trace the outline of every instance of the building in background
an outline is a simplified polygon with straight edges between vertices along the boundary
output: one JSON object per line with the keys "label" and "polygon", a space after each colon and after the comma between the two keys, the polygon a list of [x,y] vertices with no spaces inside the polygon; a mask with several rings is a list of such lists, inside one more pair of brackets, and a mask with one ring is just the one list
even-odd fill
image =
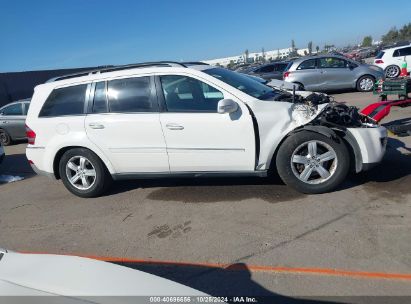
{"label": "building in background", "polygon": [[[251,63],[255,62],[260,61],[260,59],[264,57],[265,61],[286,59],[288,57],[292,54],[292,47],[288,48],[281,49],[268,51],[260,52],[248,53],[248,61]],[[242,53],[242,55],[227,57],[215,59],[207,60],[202,61],[211,65],[216,65],[227,66],[231,63],[237,64],[241,64],[246,62],[246,55]],[[299,49],[296,51],[298,55],[303,56],[309,53],[308,47],[303,49]]]}

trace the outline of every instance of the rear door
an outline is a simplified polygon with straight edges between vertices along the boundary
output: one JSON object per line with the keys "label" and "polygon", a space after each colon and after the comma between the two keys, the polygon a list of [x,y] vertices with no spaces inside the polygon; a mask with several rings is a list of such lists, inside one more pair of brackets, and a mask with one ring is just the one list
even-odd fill
{"label": "rear door", "polygon": [[404,57],[407,64],[407,70],[410,71],[411,71],[411,47],[404,47],[406,48],[396,49],[398,50],[394,51],[393,56],[394,59],[397,63],[400,68],[401,66],[404,61]]}
{"label": "rear door", "polygon": [[329,90],[340,89],[351,88],[353,83],[355,79],[355,72],[349,68],[349,63],[345,60],[340,58],[332,57],[324,57],[322,58],[318,58],[318,67],[320,70],[320,82],[324,90]]}
{"label": "rear door", "polygon": [[14,103],[10,105],[3,107],[0,111],[0,128],[5,130],[11,137],[13,139],[21,139],[25,137],[25,117],[23,114],[24,109],[23,108],[23,104],[19,102],[20,103]]}
{"label": "rear door", "polygon": [[117,173],[148,173],[152,172],[163,173],[169,173],[169,165],[164,136],[160,123],[156,93],[152,76],[135,77],[116,79],[93,83],[90,107],[85,122],[86,134],[92,142],[97,145],[110,160]]}
{"label": "rear door", "polygon": [[292,74],[296,73],[295,74],[293,78],[295,82],[299,82],[303,84],[305,89],[314,91],[321,88],[320,77],[320,71],[317,67],[317,59],[309,59],[304,61],[297,67],[295,71],[291,71]]}
{"label": "rear door", "polygon": [[240,109],[230,114],[217,114],[217,105],[220,99],[229,98],[235,100],[234,96],[219,88],[214,87],[211,83],[185,75],[160,75],[156,81],[159,96],[163,102],[164,109],[160,115],[160,119],[166,140],[171,172],[202,172],[253,171],[255,167],[255,139],[252,118],[245,104],[236,99]]}

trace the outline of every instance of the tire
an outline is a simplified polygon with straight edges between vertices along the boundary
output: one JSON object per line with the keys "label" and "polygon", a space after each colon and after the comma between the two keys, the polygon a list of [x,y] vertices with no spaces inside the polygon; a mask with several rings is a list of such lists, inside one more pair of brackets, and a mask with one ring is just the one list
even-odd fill
{"label": "tire", "polygon": [[303,91],[305,91],[304,85],[303,84],[298,82],[294,82],[295,85],[297,85],[296,88],[296,90]]}
{"label": "tire", "polygon": [[[284,183],[303,193],[313,194],[329,192],[337,188],[345,179],[349,171],[350,165],[350,161],[349,152],[344,142],[340,139],[334,140],[321,134],[307,131],[302,131],[287,138],[279,148],[276,159],[276,164],[278,173]],[[328,159],[321,161],[321,155],[328,156]],[[310,152],[316,155],[316,159],[310,157]],[[316,149],[313,149],[315,143]],[[307,147],[310,145],[311,150]]]}
{"label": "tire", "polygon": [[0,142],[4,145],[2,146],[6,146],[10,145],[12,141],[10,135],[5,131],[6,130],[0,129]]}
{"label": "tire", "polygon": [[395,78],[399,76],[401,71],[400,67],[396,65],[391,65],[387,67],[386,66],[385,72],[385,76],[388,78]]}
{"label": "tire", "polygon": [[83,148],[75,148],[65,152],[62,156],[59,163],[59,173],[63,183],[68,190],[75,195],[84,198],[88,198],[101,196],[104,192],[108,190],[112,182],[112,179],[108,171],[98,156],[90,150]]}
{"label": "tire", "polygon": [[358,80],[356,85],[357,91],[362,92],[369,92],[373,90],[375,79],[373,76],[367,75],[361,76]]}

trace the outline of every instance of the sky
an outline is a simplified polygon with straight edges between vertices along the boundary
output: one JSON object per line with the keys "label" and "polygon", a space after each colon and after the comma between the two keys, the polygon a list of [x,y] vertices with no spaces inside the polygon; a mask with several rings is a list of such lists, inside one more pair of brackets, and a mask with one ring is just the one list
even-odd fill
{"label": "sky", "polygon": [[298,48],[305,48],[310,40],[321,47],[326,43],[341,46],[360,42],[365,35],[371,35],[377,40],[393,26],[399,27],[411,21],[411,0],[383,1],[379,0],[367,1],[346,0],[342,1],[309,1],[297,0],[291,1],[257,0],[121,0],[0,0],[0,72],[81,67],[114,64],[122,64],[162,60],[185,61],[204,60],[242,54],[246,48],[252,51],[270,50],[289,47],[293,38]]}

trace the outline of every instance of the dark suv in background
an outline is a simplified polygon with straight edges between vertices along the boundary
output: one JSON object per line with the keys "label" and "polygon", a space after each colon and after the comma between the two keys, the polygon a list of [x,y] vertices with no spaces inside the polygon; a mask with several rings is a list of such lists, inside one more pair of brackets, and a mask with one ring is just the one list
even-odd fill
{"label": "dark suv in background", "polygon": [[283,79],[283,74],[289,63],[290,62],[276,62],[274,63],[269,63],[258,66],[255,66],[248,69],[246,69],[240,72],[254,76],[257,76],[262,78],[266,80],[276,79],[281,80]]}

